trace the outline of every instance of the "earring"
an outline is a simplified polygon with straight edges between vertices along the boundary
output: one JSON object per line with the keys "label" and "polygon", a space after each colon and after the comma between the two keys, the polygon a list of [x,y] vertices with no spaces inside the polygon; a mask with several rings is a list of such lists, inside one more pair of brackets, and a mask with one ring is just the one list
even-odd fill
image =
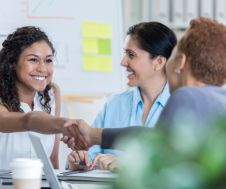
{"label": "earring", "polygon": [[181,72],[181,70],[177,68],[177,69],[174,70],[175,73],[179,75]]}

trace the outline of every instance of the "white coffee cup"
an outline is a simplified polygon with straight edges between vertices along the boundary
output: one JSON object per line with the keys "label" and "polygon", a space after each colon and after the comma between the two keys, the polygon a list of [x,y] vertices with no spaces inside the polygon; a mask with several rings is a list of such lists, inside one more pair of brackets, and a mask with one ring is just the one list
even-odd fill
{"label": "white coffee cup", "polygon": [[21,158],[17,158],[16,157],[10,165],[10,166],[12,170],[13,185],[15,189],[40,189],[41,185],[41,180],[43,164],[42,163],[39,159],[31,159]]}

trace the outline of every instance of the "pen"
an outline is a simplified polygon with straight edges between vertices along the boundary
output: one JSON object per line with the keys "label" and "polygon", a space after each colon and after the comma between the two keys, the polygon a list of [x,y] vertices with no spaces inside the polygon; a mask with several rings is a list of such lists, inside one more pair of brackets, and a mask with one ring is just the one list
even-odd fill
{"label": "pen", "polygon": [[75,170],[59,173],[64,176],[65,176],[78,173],[82,173],[90,171],[91,170],[87,170],[86,169],[82,170]]}
{"label": "pen", "polygon": [[88,159],[89,164],[88,167],[86,163],[84,163],[86,162],[81,160],[78,162],[73,163],[78,166],[81,166],[82,167],[81,169],[83,169],[83,168],[82,166],[84,166],[84,170],[85,169],[92,170],[93,170],[97,169],[98,165],[94,165],[93,162],[93,161],[90,155],[88,153],[88,157],[89,161]]}
{"label": "pen", "polygon": [[89,170],[87,171],[96,170],[98,167],[98,165],[94,165],[93,162],[89,164],[91,165],[87,166],[86,165],[84,161],[79,161],[81,162],[75,162],[75,164],[80,166],[84,166],[86,168],[83,170]]}
{"label": "pen", "polygon": [[76,165],[85,166],[86,166],[85,162],[84,161],[80,161],[78,162],[73,163]]}

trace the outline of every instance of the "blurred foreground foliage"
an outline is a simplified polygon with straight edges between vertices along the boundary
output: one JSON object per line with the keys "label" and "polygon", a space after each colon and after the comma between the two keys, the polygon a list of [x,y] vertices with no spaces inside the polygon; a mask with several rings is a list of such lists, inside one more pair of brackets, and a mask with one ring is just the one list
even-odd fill
{"label": "blurred foreground foliage", "polygon": [[200,126],[186,122],[177,126],[171,128],[167,130],[161,129],[151,129],[151,132],[147,133],[142,133],[140,136],[133,139],[124,140],[125,148],[126,152],[120,166],[120,175],[113,188],[122,189],[202,189],[226,189],[226,119],[220,118],[204,126]]}

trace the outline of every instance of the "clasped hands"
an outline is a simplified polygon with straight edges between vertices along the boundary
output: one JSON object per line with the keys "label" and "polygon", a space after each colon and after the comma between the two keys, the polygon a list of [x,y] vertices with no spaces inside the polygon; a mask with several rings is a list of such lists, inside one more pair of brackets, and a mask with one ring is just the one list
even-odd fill
{"label": "clasped hands", "polygon": [[[70,148],[73,150],[69,155],[68,158],[69,168],[73,170],[84,169],[91,169],[94,167],[96,167],[100,169],[105,169],[114,170],[117,166],[117,159],[114,155],[110,154],[98,154],[92,161],[89,157],[87,151],[92,145],[101,143],[102,129],[98,128],[93,128],[87,124],[84,120],[79,119],[75,119],[73,120],[67,120],[65,124],[64,124],[62,141]],[[82,165],[78,162],[83,162],[83,165]]]}
{"label": "clasped hands", "polygon": [[62,132],[63,134],[62,140],[67,146],[73,150],[88,150],[94,143],[92,136],[93,136],[93,128],[87,124],[84,120],[78,119],[70,119],[65,122]]}

